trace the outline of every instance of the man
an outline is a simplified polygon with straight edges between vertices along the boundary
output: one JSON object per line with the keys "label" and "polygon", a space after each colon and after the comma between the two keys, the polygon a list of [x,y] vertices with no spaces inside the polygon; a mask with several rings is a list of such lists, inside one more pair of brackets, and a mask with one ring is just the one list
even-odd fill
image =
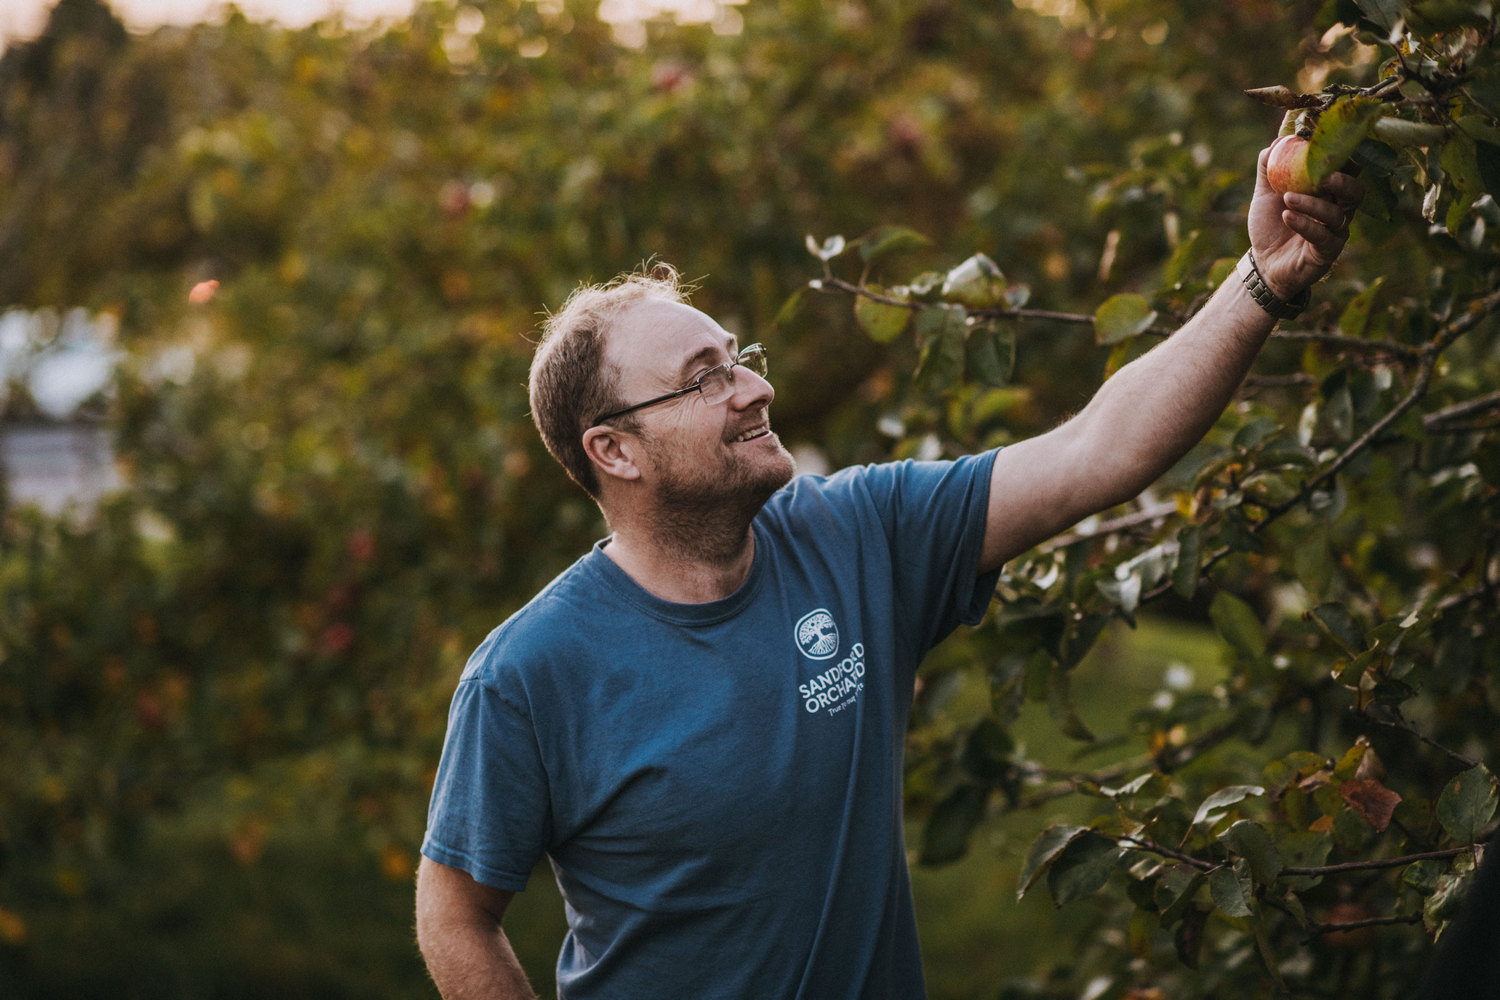
{"label": "man", "polygon": [[508,902],[545,855],[566,898],[570,930],[558,961],[558,995],[569,998],[918,998],[925,995],[902,836],[902,748],[916,668],[925,653],[959,624],[979,622],[1004,562],[1093,513],[1136,496],[1193,445],[1216,420],[1277,320],[1336,260],[1362,190],[1354,178],[1336,174],[1319,198],[1271,191],[1262,152],[1249,224],[1253,256],[1177,334],[1112,377],[1080,413],[1054,430],[1000,451],[943,463],[898,463],[793,479],[793,462],[770,428],[766,357],[684,302],[673,277],[633,276],[576,293],[549,322],[532,368],[532,412],[548,448],[600,505],[613,533],[484,641],[458,683],[416,890],[419,945],[445,998],[533,996],[501,927]]}

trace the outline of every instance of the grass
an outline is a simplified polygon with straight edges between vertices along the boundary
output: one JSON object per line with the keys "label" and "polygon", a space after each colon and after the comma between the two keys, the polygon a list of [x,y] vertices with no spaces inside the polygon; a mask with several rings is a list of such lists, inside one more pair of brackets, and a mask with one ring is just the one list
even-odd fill
{"label": "grass", "polygon": [[[1006,813],[984,827],[963,860],[944,866],[912,866],[912,882],[931,1000],[975,1000],[1000,996],[1005,983],[1039,977],[1092,928],[1098,915],[1086,899],[1057,910],[1042,887],[1016,899],[1021,865],[1032,839],[1053,823],[1086,823],[1094,810],[1095,799],[1061,798],[1040,811]],[[1143,618],[1136,631],[1117,624],[1073,671],[1073,692],[1079,714],[1108,750],[1088,757],[1085,769],[1142,752],[1145,747],[1127,731],[1128,713],[1145,705],[1162,686],[1166,671],[1175,665],[1190,671],[1194,689],[1209,689],[1224,676],[1216,635],[1206,627]],[[1029,758],[1066,768],[1085,747],[1060,733],[1050,720],[1045,704],[1027,703],[1013,733]],[[988,693],[979,684],[959,697],[954,711],[983,712]],[[919,830],[909,827],[908,838],[914,842]]]}

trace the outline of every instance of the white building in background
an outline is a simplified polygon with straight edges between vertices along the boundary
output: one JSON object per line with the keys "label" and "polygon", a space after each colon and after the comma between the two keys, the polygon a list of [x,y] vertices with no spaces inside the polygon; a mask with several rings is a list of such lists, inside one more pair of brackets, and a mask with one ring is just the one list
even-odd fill
{"label": "white building in background", "polygon": [[112,375],[121,355],[113,347],[114,329],[108,317],[91,317],[81,309],[62,314],[13,310],[0,315],[0,414],[17,411],[15,395],[23,392],[33,403],[35,415],[20,419],[0,418],[0,464],[11,504],[35,504],[53,515],[73,506],[89,507],[103,495],[122,486],[105,429],[85,415],[87,405],[109,391]]}

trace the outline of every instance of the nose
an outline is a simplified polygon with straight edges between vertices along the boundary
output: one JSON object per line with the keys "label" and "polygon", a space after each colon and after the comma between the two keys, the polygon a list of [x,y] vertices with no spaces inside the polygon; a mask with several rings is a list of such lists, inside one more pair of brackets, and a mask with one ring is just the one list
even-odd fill
{"label": "nose", "polygon": [[767,378],[759,375],[744,366],[737,366],[732,370],[733,378],[733,391],[730,403],[738,409],[748,409],[757,406],[768,406],[774,398],[775,392],[774,388]]}

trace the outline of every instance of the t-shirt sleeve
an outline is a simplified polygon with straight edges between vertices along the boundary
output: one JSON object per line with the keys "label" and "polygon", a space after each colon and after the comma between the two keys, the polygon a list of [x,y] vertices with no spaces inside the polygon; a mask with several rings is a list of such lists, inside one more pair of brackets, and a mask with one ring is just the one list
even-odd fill
{"label": "t-shirt sleeve", "polygon": [[551,823],[547,781],[530,718],[476,675],[467,675],[460,681],[451,705],[446,739],[436,778],[422,853],[433,861],[465,871],[478,882],[508,891],[524,890],[530,873],[546,851]]}
{"label": "t-shirt sleeve", "polygon": [[871,468],[871,490],[877,501],[892,550],[895,598],[906,622],[925,623],[930,631],[918,637],[925,649],[937,644],[960,624],[977,625],[987,610],[999,578],[999,569],[981,575],[978,570],[985,532],[994,451],[947,462],[905,461]]}

